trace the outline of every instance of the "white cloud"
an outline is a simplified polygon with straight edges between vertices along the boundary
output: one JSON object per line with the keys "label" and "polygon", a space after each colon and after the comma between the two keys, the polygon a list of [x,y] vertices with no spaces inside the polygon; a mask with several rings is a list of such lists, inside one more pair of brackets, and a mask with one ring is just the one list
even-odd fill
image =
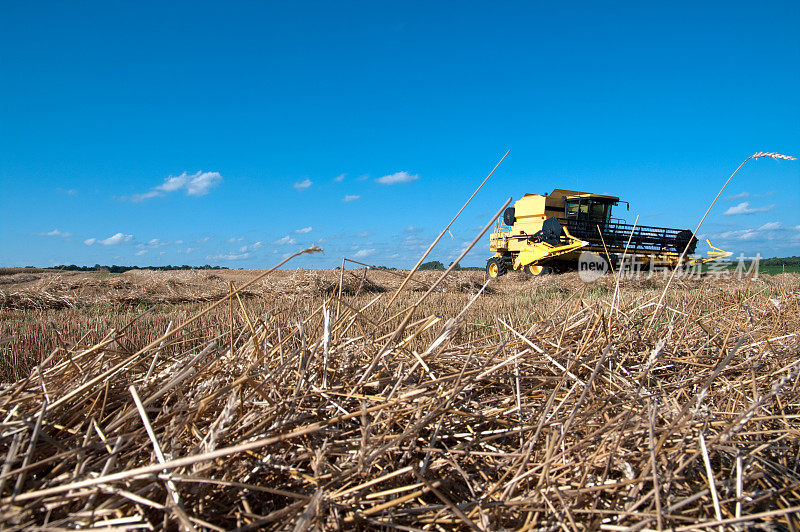
{"label": "white cloud", "polygon": [[[163,241],[158,238],[154,238],[144,243],[140,243],[136,246],[141,249],[146,248],[156,248],[166,246],[171,243],[167,241]],[[177,241],[173,244],[178,244],[182,242]]]}
{"label": "white cloud", "polygon": [[312,186],[313,182],[309,179],[307,178],[303,180],[304,181],[294,183],[293,187],[298,190],[303,190],[308,188]]}
{"label": "white cloud", "polygon": [[119,199],[126,200],[130,199],[133,202],[140,202],[150,198],[159,197],[163,196],[164,194],[156,190],[152,190],[146,193],[134,194],[129,197],[127,196],[123,196]]}
{"label": "white cloud", "polygon": [[750,193],[746,191],[737,194],[731,195],[726,197],[725,200],[730,201],[738,200],[743,199],[750,197]]}
{"label": "white cloud", "polygon": [[[263,242],[258,241],[251,244],[242,246],[237,250],[238,251],[207,256],[206,258],[210,260],[222,260],[227,261],[242,260],[250,258],[253,256],[253,252],[263,247]],[[191,247],[178,253],[187,254],[192,253],[196,249]],[[235,238],[228,240],[232,242],[243,239],[239,238]]]}
{"label": "white cloud", "polygon": [[164,180],[162,184],[145,193],[135,194],[130,197],[131,201],[137,202],[156,197],[162,197],[169,193],[184,190],[186,195],[199,197],[208,194],[211,189],[219,184],[222,180],[222,176],[217,172],[199,172],[190,175],[185,172],[178,176],[170,176]]}
{"label": "white cloud", "polygon": [[107,245],[116,245],[124,242],[128,242],[133,239],[133,235],[128,235],[121,233],[117,233],[103,240],[99,241],[100,244]]}
{"label": "white cloud", "polygon": [[364,238],[368,237],[371,233],[368,231],[363,231],[355,235],[359,238]]}
{"label": "white cloud", "polygon": [[128,235],[121,233],[117,233],[101,241],[95,238],[91,238],[84,240],[84,244],[91,246],[96,243],[108,246],[111,245],[116,245],[122,243],[131,241],[134,238],[133,235]]}
{"label": "white cloud", "polygon": [[232,237],[228,239],[227,240],[228,243],[232,243],[239,242],[244,240],[244,237]]}
{"label": "white cloud", "polygon": [[312,231],[314,229],[310,226],[302,228],[301,228],[294,231],[295,234],[306,234]]}
{"label": "white cloud", "polygon": [[725,240],[737,240],[746,241],[758,239],[762,239],[758,231],[754,229],[744,229],[746,230],[729,231],[724,233],[720,235],[720,239]]}
{"label": "white cloud", "polygon": [[410,174],[405,171],[402,171],[387,175],[386,175],[376,179],[378,183],[389,185],[394,184],[411,182],[418,179],[420,177],[415,174]]}
{"label": "white cloud", "polygon": [[273,242],[273,244],[280,245],[292,245],[296,244],[296,242],[291,236],[287,235]]}
{"label": "white cloud", "polygon": [[148,250],[144,249],[141,249],[135,253],[136,256],[140,256],[144,255],[148,253]]}
{"label": "white cloud", "polygon": [[768,222],[760,227],[758,230],[764,231],[777,230],[782,229],[783,225],[779,222]]}
{"label": "white cloud", "polygon": [[71,236],[71,233],[67,232],[63,232],[57,229],[52,229],[54,230],[44,233],[40,233],[41,236],[47,236],[58,237],[67,238]]}
{"label": "white cloud", "polygon": [[339,175],[333,180],[336,182],[342,182],[347,174],[343,173]]}
{"label": "white cloud", "polygon": [[364,258],[372,255],[377,251],[374,249],[361,249],[354,254],[354,258]]}
{"label": "white cloud", "polygon": [[227,254],[223,254],[215,255],[207,257],[208,259],[230,261],[241,260],[249,258],[251,254],[249,253],[231,253]]}
{"label": "white cloud", "polygon": [[402,242],[402,245],[407,246],[415,246],[419,245],[423,242],[421,238],[414,234],[409,234],[411,235],[406,236]]}
{"label": "white cloud", "polygon": [[255,251],[259,249],[264,245],[261,241],[258,241],[250,245],[248,245],[242,246],[239,250],[240,253]]}
{"label": "white cloud", "polygon": [[751,208],[749,202],[742,202],[735,206],[731,207],[722,214],[727,215],[736,215],[751,214],[759,212],[764,212],[772,210],[776,205],[771,205],[764,207],[755,208]]}
{"label": "white cloud", "polygon": [[202,238],[197,241],[199,243],[205,243],[211,240],[212,238],[211,236],[207,236]]}
{"label": "white cloud", "polygon": [[344,202],[350,202],[355,201],[361,198],[361,196],[359,195],[345,195],[343,199],[341,200]]}
{"label": "white cloud", "polygon": [[788,232],[795,230],[800,230],[800,226],[793,228],[784,226],[781,222],[768,222],[758,227],[748,228],[723,232],[715,237],[724,241],[769,241],[773,240],[786,239]]}

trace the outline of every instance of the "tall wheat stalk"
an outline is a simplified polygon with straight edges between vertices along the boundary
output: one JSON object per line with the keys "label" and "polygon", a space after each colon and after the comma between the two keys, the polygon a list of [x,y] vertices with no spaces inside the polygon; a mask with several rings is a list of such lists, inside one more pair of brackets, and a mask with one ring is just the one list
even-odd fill
{"label": "tall wheat stalk", "polygon": [[[757,152],[744,160],[731,175],[726,181],[714,199],[709,206],[692,234],[692,236],[680,256],[677,265],[681,265],[692,242],[713,207],[729,183],[736,174],[748,161],[765,157],[776,159],[791,160],[796,160],[795,157],[772,152]],[[673,279],[679,268],[676,266],[673,270],[665,287],[659,299],[654,312],[648,324],[648,328],[651,328],[661,308],[664,299]]]}

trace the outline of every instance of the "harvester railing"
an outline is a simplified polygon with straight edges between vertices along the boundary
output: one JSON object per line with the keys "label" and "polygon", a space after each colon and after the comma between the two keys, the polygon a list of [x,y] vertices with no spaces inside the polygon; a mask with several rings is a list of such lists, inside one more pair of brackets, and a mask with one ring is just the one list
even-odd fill
{"label": "harvester railing", "polygon": [[[605,244],[607,249],[624,249],[630,238],[630,244],[628,248],[630,252],[645,251],[655,251],[669,253],[681,253],[689,242],[692,231],[671,228],[633,225],[611,221],[610,222],[559,218],[560,222],[574,237],[589,241],[592,246]],[[686,253],[693,253],[696,246],[696,239],[693,239]]]}

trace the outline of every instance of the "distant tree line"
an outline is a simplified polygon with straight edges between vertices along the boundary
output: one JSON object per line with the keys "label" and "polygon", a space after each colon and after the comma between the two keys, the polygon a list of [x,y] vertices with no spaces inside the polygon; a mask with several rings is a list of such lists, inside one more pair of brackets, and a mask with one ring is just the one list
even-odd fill
{"label": "distant tree line", "polygon": [[[423,271],[443,271],[447,269],[441,261],[429,261],[421,264],[418,270]],[[484,271],[483,267],[476,266],[472,267],[462,267],[456,264],[455,271],[467,271],[471,270]],[[370,266],[371,269],[376,270],[386,270],[393,271],[398,269],[396,267],[378,266]],[[336,266],[333,270],[340,270],[340,266]]]}
{"label": "distant tree line", "polygon": [[418,270],[423,271],[429,271],[427,270],[436,271],[441,271],[445,270],[443,263],[439,261],[431,261],[423,263],[419,266]]}
{"label": "distant tree line", "polygon": [[792,256],[792,257],[760,259],[759,264],[763,266],[785,266],[800,267],[800,257],[796,256]]}
{"label": "distant tree line", "polygon": [[[442,262],[438,261],[430,261],[420,265],[419,270],[424,270],[443,271],[447,269]],[[457,263],[453,271],[462,271],[477,270],[481,271],[485,268],[476,266],[474,267],[462,267]],[[454,264],[451,261],[450,265]]]}
{"label": "distant tree line", "polygon": [[197,266],[182,265],[150,266],[141,267],[137,266],[129,266],[111,265],[111,266],[95,264],[94,266],[78,266],[74,265],[62,265],[45,268],[45,269],[65,271],[107,271],[111,273],[123,273],[132,270],[149,270],[164,271],[187,270],[213,270],[228,269],[227,267],[213,266],[209,265]]}
{"label": "distant tree line", "polygon": [[[782,268],[786,268],[792,271],[800,270],[800,257],[793,256],[791,257],[778,257],[768,258],[760,257],[758,261],[759,267]],[[735,268],[741,261],[748,267],[753,263],[755,256],[746,256],[742,259],[736,256],[733,256],[721,262],[728,268]]]}

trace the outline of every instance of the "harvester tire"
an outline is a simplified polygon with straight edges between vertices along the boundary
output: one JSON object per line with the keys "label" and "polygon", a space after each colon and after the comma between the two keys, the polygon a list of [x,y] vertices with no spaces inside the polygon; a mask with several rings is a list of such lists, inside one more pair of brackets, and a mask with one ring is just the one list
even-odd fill
{"label": "harvester tire", "polygon": [[541,276],[548,275],[555,272],[552,268],[548,266],[536,266],[526,265],[524,267],[524,271],[527,276]]}
{"label": "harvester tire", "polygon": [[491,278],[496,278],[501,276],[507,273],[507,267],[505,261],[497,257],[493,257],[487,260],[486,271],[487,275]]}
{"label": "harvester tire", "polygon": [[687,255],[693,254],[696,248],[697,242],[697,238],[693,234],[691,230],[683,230],[678,232],[674,240],[674,247],[677,252],[682,253],[685,248]]}
{"label": "harvester tire", "polygon": [[557,218],[552,217],[545,220],[542,225],[542,229],[533,236],[539,237],[543,241],[551,245],[556,246],[560,244],[563,233],[563,228]]}

